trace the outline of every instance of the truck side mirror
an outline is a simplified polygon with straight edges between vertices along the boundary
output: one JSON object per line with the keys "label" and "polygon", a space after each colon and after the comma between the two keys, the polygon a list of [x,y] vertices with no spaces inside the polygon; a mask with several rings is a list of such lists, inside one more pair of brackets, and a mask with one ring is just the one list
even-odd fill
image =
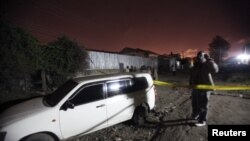
{"label": "truck side mirror", "polygon": [[70,109],[74,109],[75,105],[69,101],[66,101],[62,106],[60,109],[66,111],[67,111],[68,107]]}
{"label": "truck side mirror", "polygon": [[67,108],[74,109],[75,105],[72,103],[68,101],[64,104],[66,104]]}

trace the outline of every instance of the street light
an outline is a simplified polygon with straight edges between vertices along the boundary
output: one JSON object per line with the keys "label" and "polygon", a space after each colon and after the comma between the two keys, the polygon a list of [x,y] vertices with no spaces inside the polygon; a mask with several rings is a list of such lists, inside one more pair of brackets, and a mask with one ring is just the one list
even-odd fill
{"label": "street light", "polygon": [[241,54],[237,56],[237,59],[242,60],[249,60],[250,59],[250,55],[245,54]]}
{"label": "street light", "polygon": [[250,55],[243,53],[245,54],[241,54],[237,56],[237,59],[240,60],[240,63],[247,64],[248,63],[250,59]]}

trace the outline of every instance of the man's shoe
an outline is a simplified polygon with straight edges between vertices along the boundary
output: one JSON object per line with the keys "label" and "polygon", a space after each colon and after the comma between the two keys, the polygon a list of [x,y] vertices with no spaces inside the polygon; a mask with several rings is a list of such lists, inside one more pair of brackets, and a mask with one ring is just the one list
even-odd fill
{"label": "man's shoe", "polygon": [[195,126],[199,127],[204,126],[206,125],[206,121],[202,121],[202,122],[195,123]]}

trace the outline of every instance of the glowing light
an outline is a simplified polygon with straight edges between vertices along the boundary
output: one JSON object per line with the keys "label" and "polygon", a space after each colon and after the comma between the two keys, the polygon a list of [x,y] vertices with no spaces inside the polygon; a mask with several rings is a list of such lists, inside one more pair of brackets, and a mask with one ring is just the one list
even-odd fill
{"label": "glowing light", "polygon": [[109,89],[112,91],[118,91],[120,88],[120,84],[119,83],[115,83],[111,85],[110,84]]}
{"label": "glowing light", "polygon": [[237,56],[237,59],[242,60],[249,60],[250,59],[250,55],[245,54],[241,54]]}
{"label": "glowing light", "polygon": [[238,64],[249,64],[250,62],[250,55],[249,55],[245,53],[243,54],[241,54],[237,56],[238,61],[239,59]]}

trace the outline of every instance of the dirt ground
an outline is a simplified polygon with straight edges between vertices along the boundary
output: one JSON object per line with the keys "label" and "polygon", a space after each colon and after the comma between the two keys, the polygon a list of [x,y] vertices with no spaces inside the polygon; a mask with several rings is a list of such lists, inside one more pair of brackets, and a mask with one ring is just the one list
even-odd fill
{"label": "dirt ground", "polygon": [[[172,88],[160,86],[157,86],[157,105],[154,111],[150,113],[147,119],[147,123],[141,127],[135,127],[129,122],[122,123],[87,135],[69,140],[72,141],[167,141],[207,141],[207,126],[201,127],[197,127],[193,126],[194,121],[189,119],[191,112],[191,102],[190,98],[191,90],[184,88]],[[215,95],[211,95],[210,99],[210,103],[208,117],[208,125],[214,124],[218,125],[225,124],[250,124],[250,101],[249,97],[241,96],[238,92],[234,92],[226,93],[228,92],[217,91]],[[162,81],[166,81],[170,82],[177,83],[187,84],[188,80],[187,76],[180,74],[176,76],[166,75],[158,77]],[[223,84],[223,82],[218,82],[219,84]]]}
{"label": "dirt ground", "polygon": [[[133,125],[130,121],[119,124],[99,131],[94,132],[90,134],[68,140],[69,141],[207,141],[207,126],[201,127],[197,127],[193,126],[194,121],[190,120],[189,118],[191,114],[191,102],[190,98],[191,94],[191,90],[186,88],[171,88],[163,86],[156,86],[157,94],[157,98],[155,110],[150,113],[147,119],[147,123],[141,127],[137,127]],[[217,91],[215,95],[211,95],[210,100],[210,105],[208,115],[208,124],[214,124],[218,125],[223,124],[250,124],[250,91],[233,91],[229,92],[225,91]],[[189,75],[179,74],[172,76],[171,74],[159,75],[159,80],[179,84],[188,84]],[[3,102],[15,99],[20,99],[20,93],[17,97],[10,94],[0,94],[0,101]],[[219,79],[215,80],[216,84],[224,85],[246,83],[241,81],[232,83],[224,81]],[[26,97],[31,97],[28,95],[23,95]]]}

